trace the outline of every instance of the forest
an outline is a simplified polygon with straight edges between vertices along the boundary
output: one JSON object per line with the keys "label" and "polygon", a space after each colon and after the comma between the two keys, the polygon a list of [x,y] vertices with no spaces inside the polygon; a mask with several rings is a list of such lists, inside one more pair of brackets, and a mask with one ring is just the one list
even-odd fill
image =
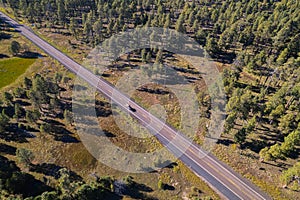
{"label": "forest", "polygon": [[[85,0],[0,0],[0,6],[11,8],[16,19],[25,19],[28,24],[38,29],[44,29],[50,32],[74,37],[78,41],[91,48],[117,33],[135,28],[148,27],[157,27],[170,28],[193,37],[200,45],[204,46],[206,50],[215,61],[229,67],[222,67],[223,81],[227,97],[225,130],[223,134],[236,146],[241,150],[250,149],[258,155],[255,159],[265,164],[279,166],[287,160],[289,164],[281,171],[280,179],[277,184],[288,191],[300,192],[300,162],[299,158],[300,146],[300,15],[300,1],[294,0],[243,0],[239,1],[221,0],[195,0],[191,1],[177,0],[135,0],[131,1],[121,0]],[[14,89],[13,93],[5,92],[3,96],[3,101],[0,105],[0,132],[10,129],[9,120],[22,118],[30,122],[34,122],[41,118],[41,113],[52,110],[57,112],[47,114],[59,116],[68,123],[72,121],[70,111],[63,108],[60,103],[59,84],[68,82],[58,72],[52,80],[45,80],[42,76],[36,75],[33,80],[25,79],[22,87]],[[110,189],[112,179],[100,179],[90,184],[77,181],[71,182],[64,177],[70,176],[68,172],[61,169],[58,188],[54,191],[44,186],[41,191],[53,191],[36,194],[27,194],[20,188],[14,188],[13,180],[22,184],[21,179],[31,180],[33,177],[26,177],[14,164],[10,164],[6,157],[0,156],[1,161],[0,170],[1,189],[6,191],[6,194],[22,194],[30,199],[55,199],[59,196],[63,199],[81,199],[78,195],[87,194],[97,196],[106,195]],[[161,61],[167,53],[156,49],[144,49],[133,52],[145,63],[153,58]],[[22,97],[27,98],[33,106],[34,110],[25,112],[15,100]],[[26,158],[23,162],[32,167],[30,156],[25,148],[17,152],[20,158]],[[40,126],[40,131],[49,133],[57,137],[49,124],[45,123]],[[135,183],[132,179],[127,177],[126,184],[132,187]]]}

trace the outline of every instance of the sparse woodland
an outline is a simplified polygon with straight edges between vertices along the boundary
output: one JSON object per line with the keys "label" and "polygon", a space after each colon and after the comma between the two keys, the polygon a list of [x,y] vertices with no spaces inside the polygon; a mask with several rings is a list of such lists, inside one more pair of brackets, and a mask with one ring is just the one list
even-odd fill
{"label": "sparse woodland", "polygon": [[[93,47],[116,33],[138,27],[161,27],[174,29],[192,37],[200,44],[204,46],[214,60],[227,66],[222,69],[224,86],[228,99],[226,107],[226,122],[224,132],[240,149],[253,149],[258,155],[257,160],[274,165],[288,159],[292,160],[292,164],[282,171],[281,177],[278,181],[278,187],[286,186],[288,190],[300,191],[300,162],[299,158],[300,146],[300,1],[294,0],[247,0],[237,1],[203,0],[195,1],[173,0],[135,0],[131,1],[119,0],[17,0],[1,0],[3,5],[12,8],[15,16],[20,19],[26,19],[27,24],[33,24],[37,29],[45,28],[54,33],[70,35],[89,46]],[[0,107],[0,129],[1,137],[14,137],[5,135],[7,130],[13,128],[9,122],[14,120],[18,129],[31,129],[21,126],[23,119],[33,124],[47,115],[53,118],[60,117],[68,124],[72,123],[72,117],[70,111],[64,107],[60,95],[61,86],[69,81],[58,72],[52,80],[36,74],[33,80],[25,79],[22,87],[16,88],[12,94],[7,92],[3,94],[3,101]],[[69,181],[69,172],[61,170],[60,184],[56,192],[47,192],[37,199],[55,199],[59,196],[68,199],[80,199],[80,195],[86,194],[100,196],[111,190],[111,179],[105,180],[99,180],[91,185],[81,182]],[[21,188],[12,188],[14,181],[21,183],[25,180],[33,178],[19,172],[17,167],[4,157],[0,156],[0,184],[6,192],[19,194]],[[165,53],[155,49],[145,49],[134,52],[143,62],[149,61],[156,54],[156,60],[162,61]],[[51,134],[57,139],[61,136],[55,134],[55,128],[46,121],[39,126],[39,131]],[[19,98],[26,98],[32,109],[24,111],[18,102]],[[31,168],[31,154],[23,151],[19,156]],[[127,185],[135,184],[127,180]],[[12,47],[15,52],[17,47]]]}

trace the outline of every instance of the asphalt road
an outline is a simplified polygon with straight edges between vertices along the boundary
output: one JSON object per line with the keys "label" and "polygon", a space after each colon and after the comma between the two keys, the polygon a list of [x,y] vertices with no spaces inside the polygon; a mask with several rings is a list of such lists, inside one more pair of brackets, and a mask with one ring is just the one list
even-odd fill
{"label": "asphalt road", "polygon": [[[31,31],[31,29],[23,25],[18,24],[17,22],[0,12],[0,17],[12,26],[18,31],[46,53],[58,61],[68,69],[78,75],[102,93],[131,114],[136,118],[155,135],[160,142],[164,145],[177,157],[197,175],[210,185],[223,199],[228,199],[232,200],[241,199],[249,200],[260,199],[272,199],[247,180],[243,178],[217,159],[212,155],[206,152],[183,135],[171,127],[165,124],[146,110],[131,100],[125,95],[116,90],[111,84],[95,75],[91,72],[43,40]],[[128,108],[127,103],[137,110],[133,112]]]}

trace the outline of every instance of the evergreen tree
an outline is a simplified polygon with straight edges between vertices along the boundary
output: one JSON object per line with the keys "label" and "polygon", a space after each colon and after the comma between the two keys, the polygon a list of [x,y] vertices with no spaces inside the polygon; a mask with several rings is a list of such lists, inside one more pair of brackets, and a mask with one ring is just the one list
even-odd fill
{"label": "evergreen tree", "polygon": [[18,149],[17,148],[16,155],[19,161],[27,166],[30,166],[34,158],[34,157],[33,153],[29,150],[22,148]]}
{"label": "evergreen tree", "polygon": [[21,44],[20,46],[19,42],[15,41],[12,41],[10,47],[9,51],[10,49],[10,51],[13,55],[14,56],[18,55],[18,53],[19,53],[21,49]]}

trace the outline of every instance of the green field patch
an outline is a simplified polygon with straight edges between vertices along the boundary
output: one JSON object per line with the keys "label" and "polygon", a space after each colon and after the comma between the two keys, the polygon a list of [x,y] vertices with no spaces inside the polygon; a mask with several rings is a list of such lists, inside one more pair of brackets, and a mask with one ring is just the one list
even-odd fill
{"label": "green field patch", "polygon": [[28,67],[32,65],[36,60],[37,59],[19,58],[9,58],[11,59],[6,59],[0,60],[0,88],[2,88],[12,83],[21,75],[28,69]]}

